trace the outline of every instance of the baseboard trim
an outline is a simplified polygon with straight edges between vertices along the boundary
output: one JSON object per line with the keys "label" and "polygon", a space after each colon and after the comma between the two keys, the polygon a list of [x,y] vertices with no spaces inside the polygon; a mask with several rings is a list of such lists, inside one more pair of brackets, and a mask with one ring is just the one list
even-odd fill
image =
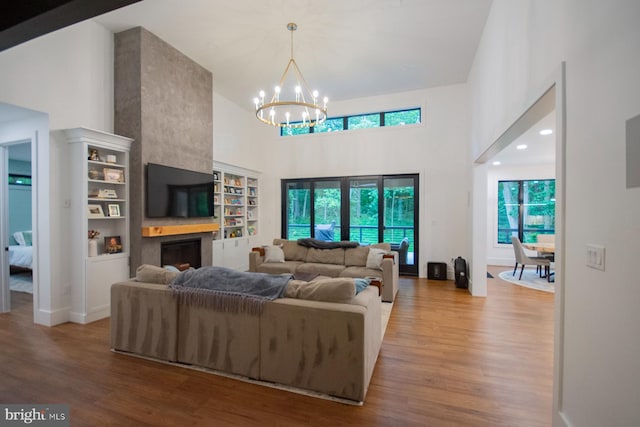
{"label": "baseboard trim", "polygon": [[35,313],[34,323],[50,327],[65,323],[69,321],[70,307],[66,307],[61,309],[51,311],[49,310],[38,309]]}

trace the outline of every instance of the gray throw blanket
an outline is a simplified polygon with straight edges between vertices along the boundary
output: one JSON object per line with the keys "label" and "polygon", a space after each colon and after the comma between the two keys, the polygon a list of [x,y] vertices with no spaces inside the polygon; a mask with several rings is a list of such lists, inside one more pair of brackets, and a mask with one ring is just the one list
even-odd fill
{"label": "gray throw blanket", "polygon": [[303,238],[297,240],[297,243],[302,246],[313,248],[322,249],[349,248],[354,248],[359,246],[359,243],[354,241],[340,241],[336,242],[330,241],[325,241],[312,238]]}
{"label": "gray throw blanket", "polygon": [[221,267],[201,267],[203,268],[186,270],[177,275],[169,287],[180,303],[199,306],[234,313],[242,312],[254,315],[261,314],[263,303],[283,296],[291,275],[274,275],[263,273],[242,272]]}

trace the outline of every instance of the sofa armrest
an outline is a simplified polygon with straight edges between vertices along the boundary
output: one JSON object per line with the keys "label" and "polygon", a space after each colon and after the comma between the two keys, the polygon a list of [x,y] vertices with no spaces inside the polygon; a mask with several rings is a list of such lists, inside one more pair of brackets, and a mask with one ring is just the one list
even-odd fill
{"label": "sofa armrest", "polygon": [[278,299],[265,304],[260,323],[260,339],[261,343],[260,362],[260,380],[290,385],[356,401],[363,401],[371,378],[382,341],[381,304],[376,288],[368,287],[357,295],[351,303],[346,304],[286,298]]}
{"label": "sofa armrest", "polygon": [[171,361],[177,361],[178,303],[167,286],[163,284],[154,284],[131,280],[124,282],[116,283],[111,286],[111,296],[110,345],[113,349]]}
{"label": "sofa armrest", "polygon": [[265,253],[263,248],[252,248],[252,250],[249,254],[249,272],[258,272],[257,267],[264,262],[264,257]]}
{"label": "sofa armrest", "polygon": [[383,257],[382,266],[382,278],[383,282],[382,295],[382,301],[387,302],[393,302],[398,291],[399,273],[399,253],[391,250],[390,256]]}

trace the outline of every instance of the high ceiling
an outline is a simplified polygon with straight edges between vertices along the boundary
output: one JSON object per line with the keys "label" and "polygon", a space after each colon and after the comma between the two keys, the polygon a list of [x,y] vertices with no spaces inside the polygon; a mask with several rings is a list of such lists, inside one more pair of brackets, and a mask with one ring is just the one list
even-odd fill
{"label": "high ceiling", "polygon": [[287,22],[296,22],[299,28],[294,34],[294,57],[311,89],[315,89],[332,100],[342,100],[461,83],[466,81],[492,0],[327,0],[322,2],[306,0],[186,0],[145,0],[97,17],[93,19],[116,33],[140,25],[212,72],[215,91],[243,107],[252,108],[252,100],[260,89],[270,92],[278,81],[290,57],[290,34],[286,27]]}

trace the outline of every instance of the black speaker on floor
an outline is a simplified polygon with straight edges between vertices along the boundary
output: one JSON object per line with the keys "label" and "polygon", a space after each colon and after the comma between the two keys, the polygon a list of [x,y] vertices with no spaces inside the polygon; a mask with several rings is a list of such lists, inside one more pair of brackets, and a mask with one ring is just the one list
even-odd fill
{"label": "black speaker on floor", "polygon": [[427,278],[433,280],[447,280],[447,264],[442,262],[428,262],[427,269]]}

